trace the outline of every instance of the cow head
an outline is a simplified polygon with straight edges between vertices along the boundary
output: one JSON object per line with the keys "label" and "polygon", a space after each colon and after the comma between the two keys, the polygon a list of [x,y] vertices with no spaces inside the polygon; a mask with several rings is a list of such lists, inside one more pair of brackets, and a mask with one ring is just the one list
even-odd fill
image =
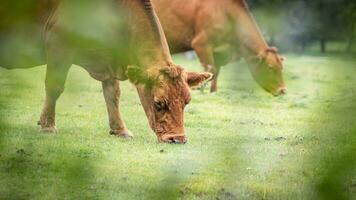
{"label": "cow head", "polygon": [[149,121],[150,126],[156,134],[158,139],[161,142],[178,143],[184,143],[187,141],[184,128],[184,108],[189,103],[191,98],[190,87],[199,85],[205,81],[210,80],[213,75],[209,73],[185,72],[181,67],[171,64],[168,66],[163,68],[144,71],[136,67],[128,67],[127,74],[129,78],[135,85],[137,89],[143,106]]}
{"label": "cow head", "polygon": [[282,73],[283,69],[283,64],[284,58],[278,54],[278,50],[274,47],[265,50],[261,52],[256,56],[252,56],[247,58],[246,60],[250,67],[250,70],[254,78],[262,88],[263,88],[268,92],[275,96],[281,95],[286,93],[286,88],[284,82]]}

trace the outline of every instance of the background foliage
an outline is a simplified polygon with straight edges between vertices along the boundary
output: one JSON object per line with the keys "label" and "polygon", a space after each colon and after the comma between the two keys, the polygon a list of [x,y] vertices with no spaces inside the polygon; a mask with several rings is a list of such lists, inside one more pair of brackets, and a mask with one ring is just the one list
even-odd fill
{"label": "background foliage", "polygon": [[[272,0],[268,1],[260,0],[246,0],[255,14],[259,23],[263,28],[263,30],[268,37],[270,42],[285,50],[289,50],[303,52],[309,47],[317,42],[319,43],[320,51],[324,53],[329,50],[334,51],[342,51],[349,52],[354,51],[356,28],[356,1],[350,0],[315,0],[311,1],[307,0]],[[326,47],[328,43],[342,43],[337,48],[331,44],[330,48]]]}

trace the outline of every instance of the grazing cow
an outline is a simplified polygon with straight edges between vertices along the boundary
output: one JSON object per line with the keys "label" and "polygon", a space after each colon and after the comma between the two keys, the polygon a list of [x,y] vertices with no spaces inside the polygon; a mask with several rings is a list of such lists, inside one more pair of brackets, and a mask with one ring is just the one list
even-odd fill
{"label": "grazing cow", "polygon": [[277,49],[267,45],[244,0],[153,0],[153,3],[159,17],[172,53],[177,53],[191,50],[195,50],[202,64],[206,70],[214,74],[211,87],[211,92],[217,91],[217,80],[221,66],[225,65],[235,58],[243,57],[246,61],[254,78],[259,84],[263,88],[274,95],[284,94],[286,90],[283,80],[282,73],[282,64],[283,58],[279,56]]}
{"label": "grazing cow", "polygon": [[[186,143],[186,137],[184,127],[184,107],[190,102],[190,91],[189,87],[198,85],[212,77],[211,73],[203,73],[187,72],[180,66],[173,64],[165,37],[150,0],[98,0],[94,1],[48,0],[38,0],[46,3],[46,6],[39,6],[39,10],[46,15],[45,25],[41,28],[44,32],[43,36],[45,47],[47,68],[45,84],[46,88],[46,97],[39,123],[43,132],[52,132],[56,131],[55,122],[55,110],[56,102],[63,90],[68,71],[73,63],[82,66],[93,78],[102,82],[103,91],[107,107],[111,131],[111,134],[122,137],[133,137],[126,127],[119,111],[119,101],[120,93],[119,82],[128,79],[136,86],[142,104],[149,121],[150,126],[156,134],[159,141],[163,142]],[[0,31],[2,35],[8,36],[5,31]],[[3,52],[7,48],[0,48]],[[8,26],[14,26],[11,22]],[[34,30],[39,28],[35,26]]]}

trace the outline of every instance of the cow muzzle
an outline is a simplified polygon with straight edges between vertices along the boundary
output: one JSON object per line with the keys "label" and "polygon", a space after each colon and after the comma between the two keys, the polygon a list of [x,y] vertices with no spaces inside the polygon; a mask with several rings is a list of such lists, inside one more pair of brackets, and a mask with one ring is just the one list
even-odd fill
{"label": "cow muzzle", "polygon": [[287,92],[287,88],[285,87],[281,87],[277,89],[275,93],[273,93],[274,96],[278,96],[285,95]]}
{"label": "cow muzzle", "polygon": [[159,136],[159,141],[162,142],[173,144],[185,144],[187,142],[187,138],[186,138],[185,134],[165,134],[160,137]]}

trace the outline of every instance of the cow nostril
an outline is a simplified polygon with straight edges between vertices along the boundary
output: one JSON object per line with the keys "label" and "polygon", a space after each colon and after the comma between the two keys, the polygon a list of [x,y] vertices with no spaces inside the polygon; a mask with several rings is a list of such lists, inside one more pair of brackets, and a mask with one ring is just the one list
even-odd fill
{"label": "cow nostril", "polygon": [[281,87],[281,89],[280,87],[274,95],[276,96],[283,95],[285,95],[287,93],[287,89],[285,87]]}
{"label": "cow nostril", "polygon": [[186,144],[187,143],[187,139],[185,137],[179,142],[182,144]]}
{"label": "cow nostril", "polygon": [[172,136],[173,137],[170,137],[165,140],[162,141],[172,144],[185,144],[187,141],[188,140],[184,137],[180,136],[176,137]]}
{"label": "cow nostril", "polygon": [[184,138],[182,139],[174,138],[173,138],[170,143],[177,144],[184,144],[188,141]]}
{"label": "cow nostril", "polygon": [[284,87],[279,90],[279,94],[283,95],[287,93],[287,89]]}
{"label": "cow nostril", "polygon": [[178,139],[173,139],[173,143],[176,144],[180,144],[182,142]]}
{"label": "cow nostril", "polygon": [[170,138],[166,141],[171,144],[177,143],[176,142],[176,140],[174,138]]}

